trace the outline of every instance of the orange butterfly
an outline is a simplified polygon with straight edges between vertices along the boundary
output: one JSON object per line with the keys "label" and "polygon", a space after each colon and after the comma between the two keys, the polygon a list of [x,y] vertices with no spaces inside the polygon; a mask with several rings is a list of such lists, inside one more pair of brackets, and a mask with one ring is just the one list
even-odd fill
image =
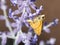
{"label": "orange butterfly", "polygon": [[33,29],[35,33],[39,36],[41,33],[43,22],[45,15],[38,15],[40,16],[36,17],[32,20],[31,21],[30,19],[26,21],[29,22],[30,25]]}

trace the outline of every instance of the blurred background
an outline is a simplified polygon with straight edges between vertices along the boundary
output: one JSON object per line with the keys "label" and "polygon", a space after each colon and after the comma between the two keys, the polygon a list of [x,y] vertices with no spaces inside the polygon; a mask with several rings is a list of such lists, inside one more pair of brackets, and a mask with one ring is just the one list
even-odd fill
{"label": "blurred background", "polygon": [[[45,21],[43,21],[48,23],[52,21],[56,18],[60,19],[60,0],[36,0],[35,4],[36,4],[38,8],[40,5],[43,5],[43,11],[41,11],[41,14],[45,14],[46,18],[45,16]],[[49,34],[43,31],[41,35],[39,36],[39,40],[38,43],[41,39],[42,40],[46,41],[50,39],[51,37],[56,38],[56,44],[54,45],[60,45],[60,20],[58,24],[58,25],[50,27],[51,31],[51,33],[49,33]],[[5,27],[5,21],[1,21],[0,19],[0,31],[4,31],[2,32],[7,31],[8,31],[8,28]],[[6,0],[7,3],[5,4],[8,6],[7,13],[8,15],[8,9],[11,8],[12,8],[13,11],[17,9],[17,5],[15,8],[13,5],[12,6],[10,0]],[[9,45],[10,42],[10,45],[12,45],[13,41],[12,39],[10,40],[8,40],[8,44],[6,45]],[[0,8],[0,15],[3,15],[3,12]],[[26,32],[27,27],[26,29],[26,27],[22,27],[25,28],[22,30]],[[11,18],[10,21],[13,21]],[[34,12],[33,9],[32,12]],[[20,45],[22,45],[21,43]],[[11,41],[12,41],[12,42],[11,43]],[[38,44],[37,43],[37,45],[38,45]]]}

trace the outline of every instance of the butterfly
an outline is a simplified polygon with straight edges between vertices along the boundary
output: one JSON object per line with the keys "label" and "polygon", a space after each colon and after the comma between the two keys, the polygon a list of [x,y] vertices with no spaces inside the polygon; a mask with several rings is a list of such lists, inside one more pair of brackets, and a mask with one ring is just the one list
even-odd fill
{"label": "butterfly", "polygon": [[43,23],[43,21],[45,17],[45,15],[40,15],[36,17],[32,20],[30,19],[27,20],[27,21],[33,29],[35,34],[37,34],[39,36],[41,34]]}

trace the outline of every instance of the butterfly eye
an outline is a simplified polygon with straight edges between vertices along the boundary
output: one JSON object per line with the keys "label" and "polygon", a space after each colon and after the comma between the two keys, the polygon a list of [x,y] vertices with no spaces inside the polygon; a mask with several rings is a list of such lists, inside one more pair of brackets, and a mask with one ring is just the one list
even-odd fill
{"label": "butterfly eye", "polygon": [[45,15],[42,15],[41,18],[44,19],[45,19]]}
{"label": "butterfly eye", "polygon": [[43,20],[45,17],[42,17]]}

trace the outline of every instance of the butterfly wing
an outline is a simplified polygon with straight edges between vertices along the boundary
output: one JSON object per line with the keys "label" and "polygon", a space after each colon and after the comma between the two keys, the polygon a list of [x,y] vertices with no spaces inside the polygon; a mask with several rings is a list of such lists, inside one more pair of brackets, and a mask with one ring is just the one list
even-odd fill
{"label": "butterfly wing", "polygon": [[[41,34],[41,31],[42,31],[42,20],[39,20],[35,26],[34,32],[39,36]],[[36,26],[38,26],[36,27]],[[38,25],[37,25],[38,24]]]}

